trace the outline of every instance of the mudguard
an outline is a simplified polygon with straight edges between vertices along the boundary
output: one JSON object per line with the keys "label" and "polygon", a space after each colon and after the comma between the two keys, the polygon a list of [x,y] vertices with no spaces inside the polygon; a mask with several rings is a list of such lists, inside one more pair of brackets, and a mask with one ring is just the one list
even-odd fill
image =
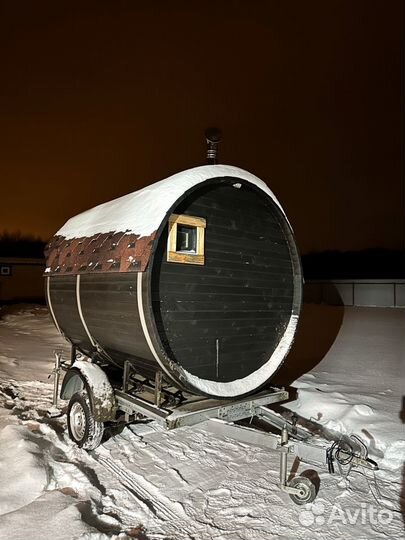
{"label": "mudguard", "polygon": [[105,372],[97,365],[87,361],[81,360],[76,360],[65,376],[62,385],[60,395],[61,399],[69,400],[75,393],[85,389],[88,391],[91,407],[95,420],[102,422],[114,419],[117,411],[117,406],[114,391]]}

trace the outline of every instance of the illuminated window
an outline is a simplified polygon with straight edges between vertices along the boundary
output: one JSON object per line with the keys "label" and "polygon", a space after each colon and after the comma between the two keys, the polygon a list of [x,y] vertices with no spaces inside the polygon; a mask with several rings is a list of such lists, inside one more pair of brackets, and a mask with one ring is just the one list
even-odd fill
{"label": "illuminated window", "polygon": [[167,261],[172,262],[203,265],[205,261],[204,256],[204,235],[207,221],[203,218],[193,216],[172,214],[169,219],[168,245],[167,250]]}

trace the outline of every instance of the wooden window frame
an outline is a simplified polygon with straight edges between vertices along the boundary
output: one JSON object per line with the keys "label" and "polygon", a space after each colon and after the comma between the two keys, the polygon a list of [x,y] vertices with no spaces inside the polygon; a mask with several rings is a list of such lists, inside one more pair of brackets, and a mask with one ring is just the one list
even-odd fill
{"label": "wooden window frame", "polygon": [[[205,256],[204,249],[206,221],[204,218],[194,216],[173,214],[169,217],[168,226],[167,261],[188,264],[205,265]],[[176,250],[177,242],[177,225],[184,225],[196,228],[196,253],[181,253]]]}

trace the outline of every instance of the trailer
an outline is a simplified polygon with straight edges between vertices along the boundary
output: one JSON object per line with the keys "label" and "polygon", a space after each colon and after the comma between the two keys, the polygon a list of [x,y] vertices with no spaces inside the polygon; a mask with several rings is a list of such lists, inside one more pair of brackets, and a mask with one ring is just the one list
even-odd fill
{"label": "trailer", "polygon": [[[306,427],[299,425],[298,417],[282,415],[270,408],[287,400],[290,394],[283,388],[269,387],[255,394],[232,400],[211,398],[187,393],[169,385],[158,374],[154,380],[149,380],[136,373],[130,363],[126,363],[121,381],[109,364],[101,365],[73,349],[70,361],[64,360],[62,351],[55,351],[54,384],[53,406],[58,407],[58,396],[67,401],[67,425],[70,438],[81,448],[92,451],[102,443],[106,427],[118,424],[129,424],[147,420],[156,421],[168,430],[180,429],[189,426],[201,425],[210,432],[231,438],[243,443],[264,448],[279,454],[279,486],[297,506],[307,504],[315,500],[320,487],[309,476],[295,475],[289,481],[288,457],[292,456],[301,462],[327,469],[332,474],[336,472],[347,478],[353,467],[363,467],[373,471],[379,470],[377,463],[368,457],[368,450],[364,442],[355,435],[345,436],[326,431],[319,437],[315,438],[306,421]],[[66,372],[59,392],[61,372]],[[254,423],[253,419],[260,420],[260,427]]]}

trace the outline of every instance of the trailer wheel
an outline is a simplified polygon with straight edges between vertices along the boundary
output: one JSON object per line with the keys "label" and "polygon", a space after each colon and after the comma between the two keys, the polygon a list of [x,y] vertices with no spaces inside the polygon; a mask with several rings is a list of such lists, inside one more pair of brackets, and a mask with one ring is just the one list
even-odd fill
{"label": "trailer wheel", "polygon": [[99,446],[103,436],[104,428],[104,424],[95,420],[91,410],[89,397],[87,391],[84,390],[73,394],[70,400],[67,413],[67,421],[69,437],[80,447],[86,450],[92,450]]}
{"label": "trailer wheel", "polygon": [[291,499],[295,504],[300,505],[304,505],[313,502],[317,495],[315,485],[308,478],[301,476],[296,476],[289,482],[288,486],[300,490],[300,494],[296,494],[290,493],[289,495]]}

